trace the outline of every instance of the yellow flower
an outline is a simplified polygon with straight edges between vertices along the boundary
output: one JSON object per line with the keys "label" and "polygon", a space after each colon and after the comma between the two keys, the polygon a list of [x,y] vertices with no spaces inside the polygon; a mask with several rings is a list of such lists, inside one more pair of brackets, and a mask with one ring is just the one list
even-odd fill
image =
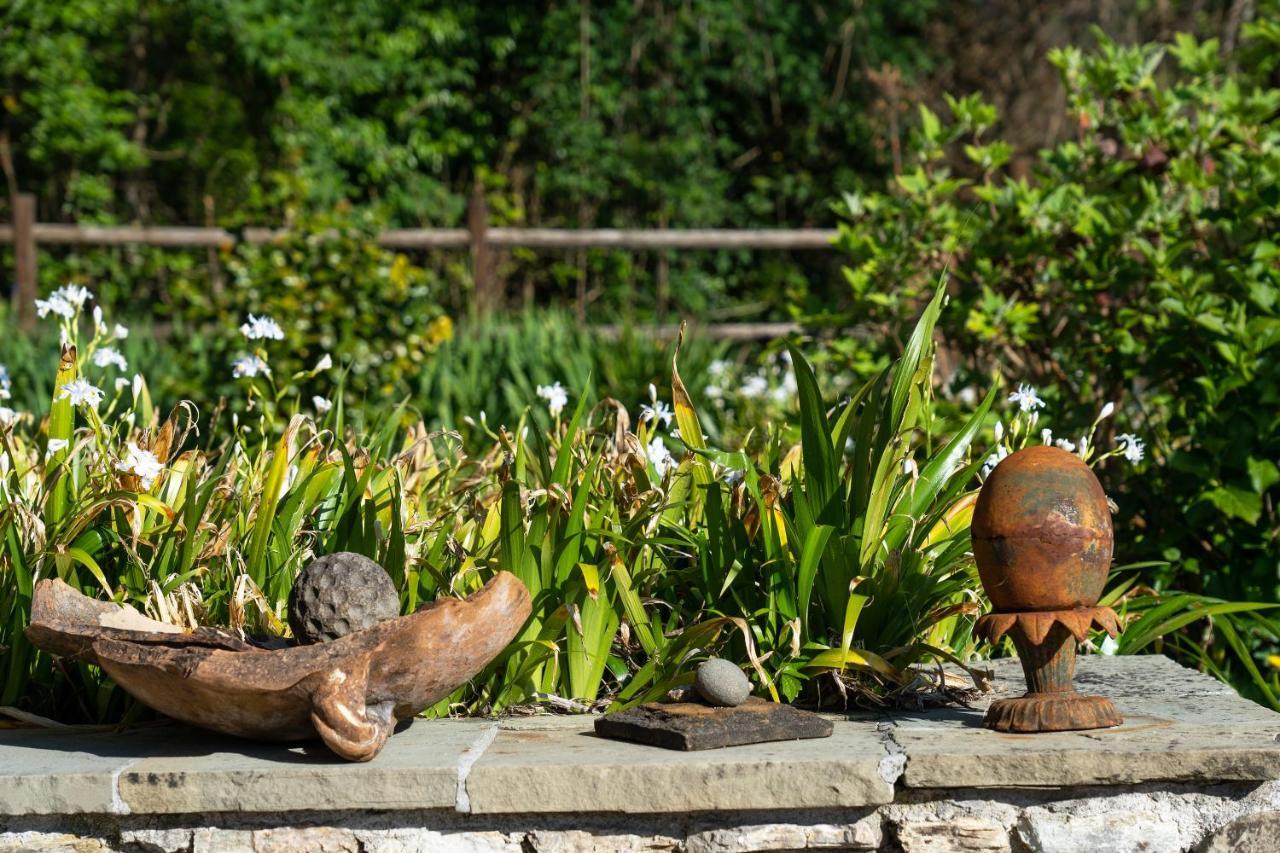
{"label": "yellow flower", "polygon": [[1267,662],[1272,668],[1280,669],[1280,655],[1272,654],[1267,656]]}

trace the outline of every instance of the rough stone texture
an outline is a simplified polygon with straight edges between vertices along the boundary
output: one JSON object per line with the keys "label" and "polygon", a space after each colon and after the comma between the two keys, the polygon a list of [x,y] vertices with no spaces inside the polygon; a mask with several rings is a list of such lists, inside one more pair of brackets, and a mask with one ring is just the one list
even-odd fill
{"label": "rough stone texture", "polygon": [[711,658],[700,664],[696,669],[694,686],[700,697],[711,706],[733,707],[743,704],[751,692],[751,684],[746,675],[733,663],[725,659]]}
{"label": "rough stone texture", "polygon": [[1217,830],[1196,849],[1201,853],[1273,853],[1280,845],[1280,811],[1269,811],[1253,814],[1237,819]]}
{"label": "rough stone texture", "polygon": [[356,631],[362,630],[399,615],[399,595],[387,572],[377,563],[365,556],[349,552],[340,552],[315,559],[303,569],[291,590],[288,605],[288,620],[295,637],[303,643],[327,642]]}
{"label": "rough stone texture", "polygon": [[[125,734],[85,730],[0,733],[0,850],[86,851],[332,850],[403,851],[682,851],[708,853],[754,850],[1057,851],[1272,851],[1280,834],[1280,780],[1276,715],[1245,702],[1217,683],[1158,658],[1084,659],[1080,679],[1089,690],[1113,696],[1128,715],[1138,708],[1154,721],[1148,728],[1068,735],[998,735],[975,724],[983,709],[840,721],[832,738],[683,754],[594,738],[588,717],[530,717],[499,721],[417,721],[372,763],[357,766],[330,759],[317,744],[294,749],[215,737],[173,725]],[[1016,684],[1016,662],[994,665],[1005,690]]]}
{"label": "rough stone texture", "polygon": [[[1079,691],[1112,697],[1125,722],[1115,729],[1023,735],[994,732],[981,727],[987,699],[970,709],[950,709],[895,717],[892,736],[909,756],[902,782],[909,787],[1063,786],[1100,784],[1130,784],[1156,780],[1213,782],[1280,778],[1280,716],[1236,695],[1229,687],[1159,656],[1102,658],[1094,655],[1080,660],[1075,683]],[[991,662],[996,674],[996,696],[1020,695],[1025,689],[1016,659]]]}

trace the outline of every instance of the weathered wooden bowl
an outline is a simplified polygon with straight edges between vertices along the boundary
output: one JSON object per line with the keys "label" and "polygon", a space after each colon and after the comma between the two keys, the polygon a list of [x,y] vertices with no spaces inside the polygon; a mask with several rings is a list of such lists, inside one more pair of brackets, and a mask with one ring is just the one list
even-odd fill
{"label": "weathered wooden bowl", "polygon": [[25,634],[36,646],[51,653],[95,663],[138,700],[160,712],[190,724],[233,735],[264,740],[294,741],[320,737],[335,754],[353,761],[371,760],[381,749],[398,721],[415,715],[475,675],[513,639],[530,613],[530,597],[522,581],[503,571],[470,598],[440,600],[412,613],[322,644],[265,649],[213,629],[185,630],[146,618],[132,608],[90,599],[59,580],[42,580],[34,590],[31,623]]}

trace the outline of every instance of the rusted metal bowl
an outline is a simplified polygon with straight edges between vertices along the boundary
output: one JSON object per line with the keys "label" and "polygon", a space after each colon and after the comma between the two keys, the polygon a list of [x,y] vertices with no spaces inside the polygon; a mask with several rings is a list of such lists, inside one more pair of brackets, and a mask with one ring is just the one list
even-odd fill
{"label": "rusted metal bowl", "polygon": [[447,599],[326,643],[265,650],[227,633],[210,629],[186,630],[148,619],[133,609],[88,598],[59,580],[42,580],[34,589],[31,624],[25,633],[35,645],[51,653],[95,663],[139,701],[177,720],[232,735],[265,740],[294,741],[320,737],[338,756],[355,761],[370,760],[381,750],[397,721],[417,714],[475,675],[511,642],[530,614],[530,597],[522,581],[503,571],[467,600]]}
{"label": "rusted metal bowl", "polygon": [[1014,452],[999,463],[985,482],[976,503],[971,526],[974,554],[983,585],[996,612],[1062,610],[1095,605],[1102,592],[1109,571],[1113,548],[1113,527],[1105,493],[1091,469],[1077,456],[1052,446],[1033,446]]}

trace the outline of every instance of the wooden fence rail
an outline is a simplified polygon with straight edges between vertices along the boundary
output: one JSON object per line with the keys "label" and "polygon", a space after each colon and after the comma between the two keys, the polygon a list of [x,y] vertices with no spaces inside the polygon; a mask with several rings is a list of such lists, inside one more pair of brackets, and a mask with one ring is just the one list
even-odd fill
{"label": "wooden fence rail", "polygon": [[[521,247],[554,250],[614,249],[636,251],[695,250],[778,250],[809,251],[830,249],[837,231],[826,229],[580,229],[490,227],[483,194],[475,192],[469,204],[466,228],[387,229],[375,238],[380,246],[399,250],[470,249],[478,311],[490,311],[501,303],[499,283],[495,281],[493,249]],[[19,326],[29,329],[35,320],[34,303],[37,293],[37,245],[42,244],[77,246],[118,246],[135,245],[170,248],[224,248],[240,242],[266,244],[285,234],[281,229],[254,227],[233,231],[216,227],[63,224],[36,222],[35,196],[21,192],[12,198],[13,222],[0,225],[0,243],[13,243],[15,272],[13,294]],[[737,324],[730,335],[737,338],[758,328],[760,336],[775,333],[774,324]]]}

